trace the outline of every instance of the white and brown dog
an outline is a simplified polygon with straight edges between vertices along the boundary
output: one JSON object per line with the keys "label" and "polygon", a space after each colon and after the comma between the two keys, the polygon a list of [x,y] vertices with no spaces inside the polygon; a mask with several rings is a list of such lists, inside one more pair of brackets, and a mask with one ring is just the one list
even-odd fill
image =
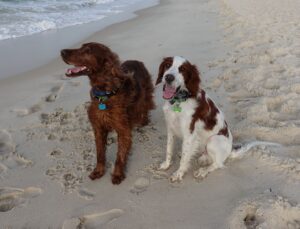
{"label": "white and brown dog", "polygon": [[167,100],[163,107],[168,132],[166,158],[164,162],[159,165],[159,170],[167,170],[170,166],[172,161],[173,149],[175,137],[182,139],[182,152],[179,169],[171,176],[171,182],[181,181],[188,168],[193,157],[201,152],[204,152],[199,159],[202,162],[209,160],[213,162],[206,168],[201,168],[193,174],[194,176],[203,178],[209,173],[224,166],[224,162],[229,156],[234,157],[241,155],[247,151],[252,147],[258,145],[278,145],[274,143],[256,141],[245,145],[237,150],[232,150],[232,145],[233,139],[223,114],[200,86],[200,76],[197,67],[182,57],[176,56],[164,58],[159,68],[159,72],[156,84],[163,83],[163,98]]}

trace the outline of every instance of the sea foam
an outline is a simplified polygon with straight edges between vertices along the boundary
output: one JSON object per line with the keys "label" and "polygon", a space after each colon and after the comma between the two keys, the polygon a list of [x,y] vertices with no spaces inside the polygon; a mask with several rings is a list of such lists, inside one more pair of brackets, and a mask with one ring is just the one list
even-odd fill
{"label": "sea foam", "polygon": [[122,0],[77,0],[79,1],[67,0],[62,1],[56,0],[39,0],[35,1],[31,0],[14,0],[10,1],[4,0],[0,0],[0,40],[18,37],[32,34],[52,29],[56,29],[74,25],[86,23],[99,20],[111,15],[120,13],[126,10],[126,8],[141,3],[149,1],[150,0],[134,0],[130,1]]}

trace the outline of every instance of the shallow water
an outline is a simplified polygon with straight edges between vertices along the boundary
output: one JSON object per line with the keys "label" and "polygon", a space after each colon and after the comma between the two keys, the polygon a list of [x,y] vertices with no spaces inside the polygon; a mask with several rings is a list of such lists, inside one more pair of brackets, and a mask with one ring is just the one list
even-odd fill
{"label": "shallow water", "polygon": [[73,25],[82,24],[102,19],[108,16],[123,12],[125,8],[138,3],[148,2],[145,0],[131,0],[129,1],[123,0],[62,0],[64,1],[57,0],[0,0],[0,40],[23,36],[40,32],[51,29],[55,29]]}

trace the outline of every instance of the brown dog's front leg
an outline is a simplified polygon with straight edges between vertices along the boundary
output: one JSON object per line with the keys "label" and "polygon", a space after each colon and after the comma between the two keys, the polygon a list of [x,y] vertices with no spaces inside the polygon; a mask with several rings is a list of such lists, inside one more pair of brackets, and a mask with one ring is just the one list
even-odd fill
{"label": "brown dog's front leg", "polygon": [[125,171],[124,171],[126,167],[127,159],[131,146],[132,142],[131,135],[131,131],[130,127],[124,126],[122,128],[116,129],[118,136],[118,148],[117,157],[115,163],[115,167],[112,176],[112,183],[115,184],[120,184],[125,178]]}
{"label": "brown dog's front leg", "polygon": [[97,163],[96,167],[91,173],[89,176],[91,180],[99,179],[100,178],[104,175],[105,171],[105,163],[106,159],[105,154],[106,148],[106,144],[108,132],[107,130],[99,128],[94,128],[95,138],[97,154]]}

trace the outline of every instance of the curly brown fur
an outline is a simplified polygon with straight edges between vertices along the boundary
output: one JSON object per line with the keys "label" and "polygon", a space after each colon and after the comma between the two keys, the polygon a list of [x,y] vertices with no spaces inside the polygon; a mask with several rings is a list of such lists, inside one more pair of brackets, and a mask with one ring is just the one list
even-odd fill
{"label": "curly brown fur", "polygon": [[132,143],[132,129],[136,126],[143,126],[149,123],[149,111],[155,107],[153,100],[153,87],[150,75],[143,63],[135,60],[125,61],[121,66],[118,56],[114,53],[106,46],[98,43],[88,43],[83,45],[78,49],[65,49],[61,51],[61,56],[66,63],[76,66],[65,74],[69,77],[74,77],[84,75],[88,75],[91,87],[99,90],[108,91],[116,91],[116,95],[111,96],[105,103],[108,109],[104,110],[99,110],[98,106],[99,102],[91,97],[91,103],[88,109],[88,116],[94,131],[96,144],[97,156],[97,163],[96,167],[89,177],[93,180],[102,177],[105,172],[105,157],[107,134],[114,129],[118,135],[118,150],[114,170],[112,176],[112,184],[120,184],[125,177],[125,171],[127,159]]}

